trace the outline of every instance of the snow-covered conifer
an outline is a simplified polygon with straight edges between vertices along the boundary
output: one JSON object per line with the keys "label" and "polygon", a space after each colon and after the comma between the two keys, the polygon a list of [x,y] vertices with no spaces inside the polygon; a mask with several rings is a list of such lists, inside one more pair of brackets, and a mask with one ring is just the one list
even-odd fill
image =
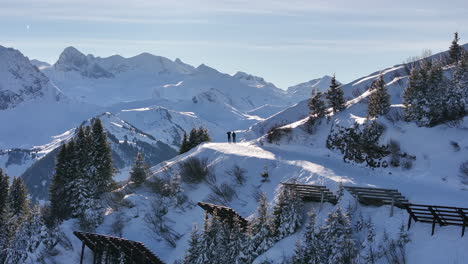
{"label": "snow-covered conifer", "polygon": [[92,147],[92,156],[95,174],[93,178],[93,183],[96,187],[96,191],[95,195],[96,197],[109,190],[113,181],[112,177],[114,172],[112,158],[112,150],[108,141],[106,133],[103,128],[102,123],[100,119],[96,118],[92,124],[92,138],[93,142]]}
{"label": "snow-covered conifer", "polygon": [[318,92],[309,100],[308,105],[311,112],[312,113],[309,114],[314,115],[318,118],[321,118],[325,116],[326,112],[326,107],[325,103],[322,99],[323,95],[321,92]]}
{"label": "snow-covered conifer", "polygon": [[188,241],[189,247],[185,254],[183,263],[185,264],[189,264],[196,263],[196,262],[199,257],[201,252],[200,237],[201,236],[197,226],[195,224],[192,229],[190,240]]}
{"label": "snow-covered conifer", "polygon": [[189,142],[188,139],[187,134],[184,130],[184,133],[182,141],[180,147],[179,154],[182,154],[190,150]]}
{"label": "snow-covered conifer", "polygon": [[27,196],[28,192],[22,178],[18,177],[14,177],[9,193],[9,208],[13,216],[21,217],[26,216],[29,212],[29,201]]}
{"label": "snow-covered conifer", "polygon": [[291,188],[283,187],[280,190],[275,202],[273,209],[272,218],[272,234],[275,238],[279,240],[285,237],[294,233],[300,226],[302,222],[302,217],[301,212],[302,206],[302,202],[295,189]]}
{"label": "snow-covered conifer", "polygon": [[271,224],[271,218],[268,213],[267,206],[267,199],[265,194],[263,193],[260,198],[257,210],[256,216],[251,222],[250,228],[251,232],[251,237],[249,243],[249,247],[246,254],[253,260],[261,254],[267,251],[273,244],[274,240],[272,235]]}
{"label": "snow-covered conifer", "polygon": [[137,184],[139,184],[143,183],[146,179],[149,173],[148,171],[148,167],[145,162],[143,155],[140,151],[137,155],[135,162],[130,173],[130,180]]}
{"label": "snow-covered conifer", "polygon": [[368,109],[368,117],[375,117],[379,116],[384,115],[389,111],[390,105],[390,96],[385,86],[385,83],[383,79],[383,75],[381,73],[378,78],[374,81],[370,89],[372,93],[369,98]]}
{"label": "snow-covered conifer", "polygon": [[329,88],[326,94],[326,98],[328,99],[329,105],[332,109],[334,113],[336,113],[345,109],[345,103],[344,94],[341,88],[341,86],[336,80],[335,75],[331,78],[331,83]]}
{"label": "snow-covered conifer", "polygon": [[450,47],[449,48],[450,63],[457,63],[459,60],[463,49],[458,43],[459,39],[458,35],[458,31],[454,33],[454,38]]}
{"label": "snow-covered conifer", "polygon": [[0,223],[2,223],[2,220],[5,215],[7,211],[8,205],[9,183],[9,178],[7,174],[3,172],[3,171],[0,167]]}

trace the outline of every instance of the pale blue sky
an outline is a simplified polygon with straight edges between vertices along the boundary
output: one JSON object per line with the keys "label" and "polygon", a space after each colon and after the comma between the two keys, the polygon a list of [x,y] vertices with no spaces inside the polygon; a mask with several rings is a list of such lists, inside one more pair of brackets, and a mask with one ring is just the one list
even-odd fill
{"label": "pale blue sky", "polygon": [[463,43],[468,42],[468,0],[439,1],[412,1],[344,0],[340,1],[256,0],[202,0],[198,1],[174,0],[14,0],[0,0],[0,45],[17,48],[29,57],[54,63],[65,46],[74,46],[86,54],[91,53],[102,57],[117,54],[129,57],[145,51],[173,59],[177,58],[196,66],[203,63],[230,74],[240,70],[261,76],[282,88],[335,72],[339,81],[348,82],[381,68],[400,63],[408,57],[420,54],[425,48],[437,52],[448,48],[454,31],[459,31]]}

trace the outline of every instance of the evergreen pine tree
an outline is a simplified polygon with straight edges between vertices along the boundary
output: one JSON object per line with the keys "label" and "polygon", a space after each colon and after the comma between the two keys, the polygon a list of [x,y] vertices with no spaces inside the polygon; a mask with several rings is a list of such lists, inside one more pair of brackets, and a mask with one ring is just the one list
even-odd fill
{"label": "evergreen pine tree", "polygon": [[328,99],[329,103],[329,105],[332,109],[334,113],[336,113],[345,109],[345,105],[344,94],[341,88],[341,86],[336,80],[335,75],[331,78],[331,83],[329,89],[326,94],[326,98]]}
{"label": "evergreen pine tree", "polygon": [[456,65],[452,76],[452,84],[454,92],[458,95],[459,95],[462,101],[465,106],[468,105],[468,52],[466,51],[462,51],[460,60],[459,61]]}
{"label": "evergreen pine tree", "polygon": [[142,152],[138,152],[135,162],[130,173],[130,180],[134,182],[134,183],[138,185],[144,182],[146,179],[149,173],[148,171],[148,167],[145,162]]}
{"label": "evergreen pine tree", "polygon": [[296,191],[292,188],[282,187],[278,195],[273,209],[272,234],[277,240],[279,240],[285,237],[294,233],[300,226],[302,221],[301,216],[302,203]]}
{"label": "evergreen pine tree", "polygon": [[7,245],[9,241],[8,223],[9,215],[9,208],[8,204],[9,200],[8,198],[9,190],[9,176],[0,169],[0,262],[1,264],[4,258],[2,252]]}
{"label": "evergreen pine tree", "polygon": [[261,254],[267,251],[273,244],[274,240],[272,235],[271,226],[271,220],[267,210],[267,200],[265,193],[263,193],[260,198],[255,219],[251,223],[250,227],[251,233],[251,237],[249,242],[249,246],[248,250],[246,254],[252,261]]}
{"label": "evergreen pine tree", "polygon": [[189,142],[187,137],[187,133],[184,131],[183,139],[180,147],[179,154],[182,154],[190,150],[189,146]]}
{"label": "evergreen pine tree", "polygon": [[370,89],[372,92],[369,99],[368,108],[368,116],[372,118],[378,116],[385,115],[389,111],[390,105],[390,96],[385,86],[382,73],[378,78],[374,81]]}
{"label": "evergreen pine tree", "polygon": [[12,184],[10,188],[9,197],[9,208],[13,216],[24,217],[29,213],[29,201],[27,197],[28,192],[22,178],[14,177]]}
{"label": "evergreen pine tree", "polygon": [[457,63],[459,60],[461,56],[461,53],[463,49],[458,43],[459,39],[458,35],[458,31],[454,33],[454,38],[451,45],[449,49],[450,63]]}
{"label": "evergreen pine tree", "polygon": [[100,119],[96,118],[92,124],[92,136],[93,140],[92,149],[92,155],[95,172],[93,179],[93,183],[96,187],[96,192],[94,196],[97,197],[103,193],[110,190],[110,188],[113,182],[113,171],[114,173],[112,158],[112,150],[107,140],[107,136],[105,132]]}
{"label": "evergreen pine tree", "polygon": [[23,223],[18,227],[14,237],[11,242],[8,249],[5,253],[5,263],[39,263],[43,253],[44,252],[54,246],[57,242],[56,235],[52,232],[55,230],[48,230],[45,225],[40,206],[35,206],[31,211],[31,213]]}
{"label": "evergreen pine tree", "polygon": [[8,210],[8,204],[9,184],[9,178],[7,174],[3,172],[3,171],[0,167],[0,226],[5,220],[6,214]]}
{"label": "evergreen pine tree", "polygon": [[189,141],[188,147],[189,145],[189,150],[197,146],[198,144],[198,133],[196,128],[192,128],[192,129],[189,134],[189,136],[188,143]]}
{"label": "evergreen pine tree", "polygon": [[203,127],[199,127],[197,131],[197,145],[198,145],[204,142],[208,142],[212,140],[211,139],[210,137],[207,129]]}
{"label": "evergreen pine tree", "polygon": [[317,236],[315,230],[315,223],[316,215],[313,209],[308,213],[308,222],[303,238],[303,240],[296,245],[295,253],[292,260],[292,264],[319,263],[317,258],[319,241],[317,240]]}
{"label": "evergreen pine tree", "polygon": [[185,255],[183,263],[186,264],[191,264],[196,263],[196,262],[200,255],[200,241],[200,234],[196,225],[194,225],[189,242],[189,247]]}
{"label": "evergreen pine tree", "polygon": [[324,226],[321,227],[319,233],[320,239],[318,240],[325,244],[320,244],[320,249],[317,254],[320,259],[320,263],[336,263],[338,264],[353,263],[357,252],[355,243],[352,237],[352,230],[350,224],[349,216],[345,215],[339,207],[335,212],[331,212],[328,216]]}
{"label": "evergreen pine tree", "polygon": [[51,207],[51,215],[52,219],[63,220],[70,216],[70,211],[67,202],[66,198],[68,195],[64,187],[67,182],[68,178],[68,168],[66,163],[68,158],[68,151],[67,144],[62,144],[56,158],[56,162],[55,171],[53,175],[49,190],[49,194]]}
{"label": "evergreen pine tree", "polygon": [[314,115],[318,118],[321,118],[325,116],[326,114],[326,107],[325,102],[323,102],[321,98],[322,98],[323,94],[321,92],[317,92],[310,100],[308,104],[309,108],[311,111],[310,115]]}

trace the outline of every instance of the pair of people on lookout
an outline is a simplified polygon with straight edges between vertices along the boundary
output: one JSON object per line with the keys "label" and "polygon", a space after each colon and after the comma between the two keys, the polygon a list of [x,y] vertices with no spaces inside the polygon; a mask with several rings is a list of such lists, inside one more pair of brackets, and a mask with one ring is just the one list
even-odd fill
{"label": "pair of people on lookout", "polygon": [[236,143],[236,134],[233,130],[233,132],[229,131],[227,132],[228,142],[231,143],[231,135],[232,137],[232,142],[235,143]]}

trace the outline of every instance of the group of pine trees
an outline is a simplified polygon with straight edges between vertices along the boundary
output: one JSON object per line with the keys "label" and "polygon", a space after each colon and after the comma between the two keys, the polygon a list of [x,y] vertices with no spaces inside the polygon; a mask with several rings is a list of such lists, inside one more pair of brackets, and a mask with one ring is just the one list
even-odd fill
{"label": "group of pine trees", "polygon": [[100,204],[98,200],[101,194],[110,190],[113,182],[112,177],[114,171],[112,161],[112,151],[108,141],[100,119],[93,119],[91,126],[80,126],[77,131],[76,136],[67,143],[62,145],[57,156],[55,172],[52,178],[50,190],[51,217],[58,221],[64,220],[72,217],[79,217],[84,228],[92,228],[99,222],[100,214],[99,212]]}
{"label": "group of pine trees", "polygon": [[274,243],[298,230],[302,223],[302,206],[301,201],[294,190],[287,188],[282,188],[278,196],[272,211],[269,213],[266,197],[264,193],[260,198],[256,215],[247,227],[243,227],[238,219],[224,219],[215,214],[211,219],[207,216],[202,230],[194,227],[189,243],[189,248],[186,253],[183,263],[191,264],[240,263],[252,263],[257,257],[265,252],[274,245]]}
{"label": "group of pine trees", "polygon": [[336,80],[335,74],[331,79],[331,83],[328,90],[324,95],[322,92],[318,92],[310,99],[308,104],[311,111],[311,115],[313,115],[317,118],[321,118],[326,115],[327,105],[323,100],[322,97],[326,96],[325,97],[328,101],[328,105],[332,110],[334,114],[345,109],[345,103],[344,94],[340,84]]}
{"label": "group of pine trees", "polygon": [[[434,126],[449,121],[457,120],[465,116],[468,97],[468,52],[463,49],[458,43],[459,39],[456,32],[449,50],[449,57],[446,59],[441,59],[437,61],[430,58],[423,59],[411,70],[407,87],[404,92],[405,117],[407,121],[411,121],[415,122],[420,126]],[[452,67],[452,75],[450,80],[444,74],[443,67]]]}
{"label": "group of pine trees", "polygon": [[45,249],[49,249],[55,242],[56,238],[53,231],[45,227],[44,209],[38,205],[31,206],[31,202],[28,198],[28,192],[22,178],[13,178],[12,184],[9,185],[9,176],[0,169],[0,263],[24,263],[28,260],[29,254],[37,253]]}
{"label": "group of pine trees", "polygon": [[202,143],[211,141],[209,134],[207,129],[203,127],[198,127],[200,128],[193,128],[190,132],[188,136],[186,132],[184,130],[184,133],[179,153],[182,154],[188,151]]}

